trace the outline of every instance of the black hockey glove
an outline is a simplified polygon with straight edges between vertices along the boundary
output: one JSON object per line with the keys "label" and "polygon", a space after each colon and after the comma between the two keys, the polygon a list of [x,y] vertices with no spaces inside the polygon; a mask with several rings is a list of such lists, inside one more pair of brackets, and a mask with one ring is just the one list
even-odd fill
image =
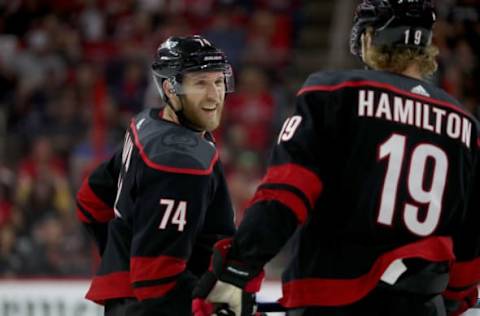
{"label": "black hockey glove", "polygon": [[475,286],[468,289],[461,291],[457,292],[447,289],[443,294],[445,305],[447,311],[447,315],[452,316],[457,316],[461,315],[466,311],[476,305],[478,298],[478,290]]}
{"label": "black hockey glove", "polygon": [[215,243],[210,269],[202,276],[193,292],[193,297],[192,310],[194,316],[220,315],[231,316],[248,316],[257,315],[256,308],[255,293],[259,291],[261,283],[264,277],[264,270],[251,270],[245,265],[238,262],[226,261],[227,254],[231,246],[231,239],[226,239]]}

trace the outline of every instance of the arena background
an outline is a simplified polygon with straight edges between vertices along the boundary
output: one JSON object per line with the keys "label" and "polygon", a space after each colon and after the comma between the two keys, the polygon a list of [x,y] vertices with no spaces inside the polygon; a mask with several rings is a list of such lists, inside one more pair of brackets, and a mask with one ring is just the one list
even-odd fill
{"label": "arena background", "polygon": [[[321,69],[340,69],[361,66],[348,52],[348,38],[355,1],[351,0],[106,0],[0,0],[0,316],[80,316],[101,315],[100,309],[82,299],[98,260],[95,249],[76,219],[74,195],[84,176],[118,147],[129,117],[145,108],[162,106],[151,82],[150,62],[157,45],[170,35],[202,34],[225,51],[234,67],[237,92],[227,98],[223,127],[216,134],[237,215],[237,221],[241,220],[243,207],[255,189],[263,173],[271,144],[284,118],[292,111],[293,97],[309,73]],[[434,41],[440,48],[439,71],[431,80],[462,101],[466,108],[478,117],[480,113],[480,0],[436,0],[439,16]],[[263,294],[266,300],[272,300],[280,294],[275,284],[288,257],[285,250],[268,267],[268,284]],[[480,315],[473,310],[468,315]]]}

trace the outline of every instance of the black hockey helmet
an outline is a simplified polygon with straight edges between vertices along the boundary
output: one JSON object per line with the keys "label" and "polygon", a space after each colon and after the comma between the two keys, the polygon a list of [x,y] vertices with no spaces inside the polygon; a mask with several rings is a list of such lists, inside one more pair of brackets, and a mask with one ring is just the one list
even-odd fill
{"label": "black hockey helmet", "polygon": [[374,31],[372,40],[374,46],[402,47],[419,49],[423,49],[431,44],[432,36],[432,28],[436,18],[434,7],[432,0],[361,0],[356,9],[350,39],[350,49],[352,54],[361,57],[361,37],[368,27],[372,27]]}
{"label": "black hockey helmet", "polygon": [[175,94],[180,95],[184,94],[181,83],[183,75],[188,72],[209,71],[222,71],[225,76],[225,81],[226,93],[233,92],[234,88],[233,74],[231,66],[228,62],[224,53],[213,45],[203,37],[198,35],[193,36],[179,37],[174,36],[169,38],[159,46],[156,52],[152,66],[153,75],[154,81],[163,100],[167,100],[162,88],[162,84],[164,80],[169,80],[173,87]]}

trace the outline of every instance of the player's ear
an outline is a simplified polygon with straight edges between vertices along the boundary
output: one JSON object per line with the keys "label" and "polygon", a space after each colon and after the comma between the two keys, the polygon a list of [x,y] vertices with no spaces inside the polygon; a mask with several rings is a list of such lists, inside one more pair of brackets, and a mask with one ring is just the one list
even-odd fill
{"label": "player's ear", "polygon": [[169,80],[163,80],[162,84],[162,88],[166,96],[170,99],[175,96],[175,91],[173,87],[173,86]]}

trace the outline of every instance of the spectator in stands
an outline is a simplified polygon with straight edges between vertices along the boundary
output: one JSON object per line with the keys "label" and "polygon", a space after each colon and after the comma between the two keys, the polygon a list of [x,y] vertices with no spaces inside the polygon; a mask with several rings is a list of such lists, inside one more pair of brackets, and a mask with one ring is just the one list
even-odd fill
{"label": "spectator in stands", "polygon": [[148,84],[145,71],[145,65],[139,61],[132,60],[125,63],[122,75],[114,85],[112,94],[116,100],[122,117],[130,118],[135,114],[139,112],[143,109],[143,100],[145,93]]}
{"label": "spectator in stands", "polygon": [[60,158],[65,161],[75,145],[80,139],[84,132],[86,125],[80,115],[78,97],[76,91],[71,87],[67,87],[57,95],[51,98],[47,104],[45,125],[42,130],[46,134],[50,137],[56,153],[58,153]]}
{"label": "spectator in stands", "polygon": [[53,151],[51,139],[44,136],[40,136],[34,140],[31,154],[26,158],[22,160],[18,170],[18,179],[15,204],[27,215],[27,226],[29,227],[50,212],[65,216],[71,216],[73,208],[73,203],[72,194],[69,188],[68,181],[65,172],[64,162],[59,159]]}
{"label": "spectator in stands", "polygon": [[[84,275],[88,273],[89,265],[85,258],[86,256],[84,246],[82,248],[69,233],[65,225],[65,221],[53,213],[50,213],[39,220],[32,232],[32,243],[26,258],[27,264],[26,271],[31,275],[48,275],[57,276],[80,275]],[[81,241],[77,233],[76,239]]]}
{"label": "spectator in stands", "polygon": [[268,79],[265,72],[258,68],[254,67],[247,67],[240,70],[239,76],[238,93],[234,94],[227,100],[226,115],[227,126],[240,128],[245,135],[245,146],[250,149],[257,151],[262,152],[267,148],[272,136],[272,119],[274,115],[275,106],[273,97],[271,93]]}
{"label": "spectator in stands", "polygon": [[291,38],[292,26],[288,16],[282,15],[275,15],[273,12],[265,10],[259,10],[254,12],[250,22],[247,38],[247,45],[244,51],[244,62],[256,64],[273,68],[286,65],[290,58]]}
{"label": "spectator in stands", "polygon": [[235,156],[234,160],[231,164],[233,165],[231,169],[228,173],[227,180],[229,187],[231,198],[235,213],[235,224],[238,226],[242,221],[246,207],[261,180],[261,168],[262,164],[257,153],[249,151],[245,151]]}
{"label": "spectator in stands", "polygon": [[0,231],[4,225],[8,225],[12,219],[12,215],[14,207],[13,202],[13,190],[15,183],[15,174],[9,169],[3,165],[0,165]]}
{"label": "spectator in stands", "polygon": [[246,32],[240,23],[240,17],[236,16],[236,11],[234,7],[224,6],[218,12],[212,19],[211,24],[207,27],[203,33],[207,39],[217,44],[229,57],[229,61],[235,69],[240,66],[241,58],[244,51],[246,36]]}
{"label": "spectator in stands", "polygon": [[16,233],[14,229],[11,225],[4,225],[0,230],[0,277],[14,277],[24,272],[25,266],[25,262],[24,258],[20,252],[17,242],[17,238]]}

